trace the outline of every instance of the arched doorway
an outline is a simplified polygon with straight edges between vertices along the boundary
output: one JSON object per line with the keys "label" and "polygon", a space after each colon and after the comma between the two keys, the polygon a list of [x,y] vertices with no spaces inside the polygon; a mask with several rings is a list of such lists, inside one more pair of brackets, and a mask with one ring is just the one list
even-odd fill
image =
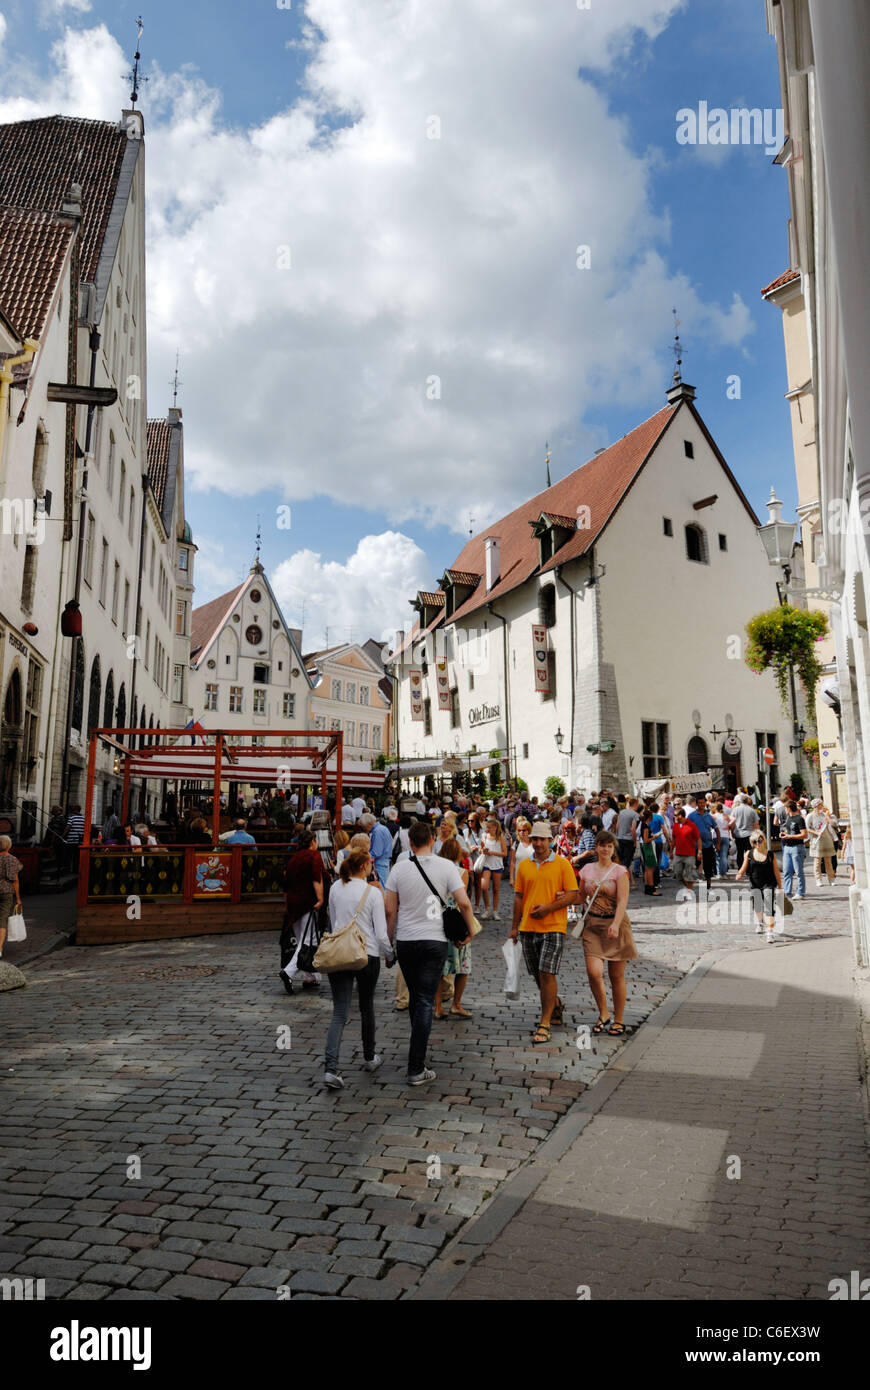
{"label": "arched doorway", "polygon": [[2,710],[2,751],[0,755],[0,808],[11,812],[16,810],[18,770],[23,734],[23,710],[21,676],[17,667],[12,673],[7,684]]}
{"label": "arched doorway", "polygon": [[689,774],[704,772],[708,769],[709,763],[708,749],[705,740],[699,736],[695,736],[689,740],[687,747],[687,769]]}
{"label": "arched doorway", "polygon": [[93,660],[90,679],[87,724],[87,730],[88,736],[100,723],[100,709],[102,689],[101,674],[101,667],[99,655],[96,655]]}
{"label": "arched doorway", "polygon": [[730,797],[734,796],[742,782],[741,765],[741,741],[735,735],[731,735],[723,741],[721,751],[723,771],[723,786],[725,794]]}

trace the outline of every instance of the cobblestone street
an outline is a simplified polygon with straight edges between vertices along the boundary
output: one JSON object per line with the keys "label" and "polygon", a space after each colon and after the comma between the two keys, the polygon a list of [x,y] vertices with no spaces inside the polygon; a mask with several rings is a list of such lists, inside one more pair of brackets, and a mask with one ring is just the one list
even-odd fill
{"label": "cobblestone street", "polygon": [[[408,1016],[393,1009],[393,975],[383,970],[378,988],[378,1046],[385,1064],[374,1076],[362,1071],[356,1011],[346,1029],[342,1058],[346,1088],[337,1094],[322,1089],[323,1046],[331,1008],[328,987],[287,998],[277,978],[277,938],[272,934],[185,939],[148,945],[60,949],[26,966],[28,988],[2,995],[4,1128],[0,1201],[0,1274],[45,1278],[48,1297],[275,1299],[280,1288],[297,1297],[398,1298],[412,1294],[445,1245],[535,1156],[558,1122],[614,1060],[644,1039],[643,1029],[626,1043],[607,1039],[578,1050],[577,1027],[594,1021],[579,942],[569,941],[561,977],[567,1015],[549,1047],[533,1048],[529,1035],[538,1015],[529,979],[518,1003],[504,1002],[502,949],[511,895],[498,923],[488,922],[473,948],[473,969],[464,1001],[474,1018],[434,1023],[431,1056],[438,1078],[424,1090],[404,1085]],[[678,923],[673,886],[652,902],[635,892],[630,908],[641,958],[630,967],[628,1022],[642,1023],[705,952],[732,952],[728,972],[742,998],[695,997],[717,1065],[701,1060],[683,1089],[663,1097],[655,1068],[633,1072],[632,1115],[644,1109],[644,1136],[631,1135],[625,1155],[646,1144],[657,1125],[686,1134],[698,1120],[678,1114],[685,1099],[701,1109],[704,1132],[731,1132],[733,1112],[772,1111],[781,1093],[780,1052],[757,1054],[758,1013],[774,1007],[789,1018],[790,1079],[799,1084],[808,1055],[813,1061],[811,1102],[828,1124],[841,1112],[848,1141],[832,1135],[831,1157],[852,1163],[848,1202],[866,1159],[857,1085],[839,1075],[845,1054],[827,1030],[827,938],[834,938],[841,976],[850,955],[846,879],[833,890],[811,888],[775,946],[764,946],[752,927]],[[637,1207],[615,1183],[599,1208],[622,1253],[608,1296],[623,1296],[638,1221],[672,1223],[681,1186],[669,1187],[666,1164]],[[566,1256],[555,1228],[579,1215],[559,1185],[540,1194],[549,1216],[540,1223],[555,1278],[542,1296],[567,1297],[584,1275]],[[810,976],[757,997],[756,978],[774,979],[796,941],[814,942]],[[782,1118],[784,1150],[776,1165],[780,1207],[787,1220],[795,1204],[789,1186],[800,1160],[785,1153],[797,1141]],[[812,992],[816,971],[823,1018],[796,1006],[797,991]],[[713,1281],[701,1297],[732,1297],[728,1280]],[[839,1079],[842,1087],[833,1106],[818,1088]],[[511,1269],[525,1261],[521,1248],[509,1233]],[[462,1297],[484,1297],[476,1273]],[[492,1298],[502,1280],[484,1263]],[[827,1210],[838,1201],[826,1169]],[[750,1153],[729,1137],[724,1152]],[[766,1250],[775,1272],[778,1243]],[[847,1218],[831,1212],[836,1231]]]}

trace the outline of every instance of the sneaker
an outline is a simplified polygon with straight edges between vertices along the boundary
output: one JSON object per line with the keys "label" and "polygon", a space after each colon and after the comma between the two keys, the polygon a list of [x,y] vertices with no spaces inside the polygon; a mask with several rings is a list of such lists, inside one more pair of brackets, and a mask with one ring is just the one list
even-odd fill
{"label": "sneaker", "polygon": [[762,934],[762,933],[764,929],[761,925],[757,925],[755,929],[757,935],[758,934]]}
{"label": "sneaker", "polygon": [[436,1078],[436,1072],[430,1068],[425,1068],[422,1072],[416,1075],[408,1075],[407,1080],[407,1084],[411,1086],[418,1086],[426,1083]]}
{"label": "sneaker", "polygon": [[326,1072],[324,1076],[324,1083],[327,1088],[332,1089],[341,1089],[344,1085],[343,1077],[339,1074]]}
{"label": "sneaker", "polygon": [[768,931],[766,937],[766,944],[775,944],[775,938],[773,932]]}
{"label": "sneaker", "polygon": [[375,1072],[382,1064],[382,1057],[377,1054],[370,1060],[363,1061],[363,1069],[368,1072]]}

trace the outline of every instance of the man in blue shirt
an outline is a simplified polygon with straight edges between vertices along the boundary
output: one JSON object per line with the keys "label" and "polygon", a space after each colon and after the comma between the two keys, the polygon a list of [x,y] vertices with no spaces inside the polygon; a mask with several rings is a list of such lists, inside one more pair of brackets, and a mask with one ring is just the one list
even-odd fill
{"label": "man in blue shirt", "polygon": [[700,807],[697,799],[691,795],[688,799],[689,812],[686,819],[695,825],[700,835],[703,872],[708,893],[711,889],[712,879],[717,869],[717,855],[721,842],[719,829],[713,816],[707,809],[705,800]]}
{"label": "man in blue shirt", "polygon": [[359,824],[361,831],[369,835],[370,839],[370,853],[381,884],[385,889],[390,870],[390,863],[393,847],[393,838],[385,825],[377,820],[370,813],[361,817]]}
{"label": "man in blue shirt", "polygon": [[229,845],[236,844],[254,845],[256,842],[253,836],[248,833],[245,827],[245,820],[239,819],[234,822],[234,830],[225,838],[224,843]]}

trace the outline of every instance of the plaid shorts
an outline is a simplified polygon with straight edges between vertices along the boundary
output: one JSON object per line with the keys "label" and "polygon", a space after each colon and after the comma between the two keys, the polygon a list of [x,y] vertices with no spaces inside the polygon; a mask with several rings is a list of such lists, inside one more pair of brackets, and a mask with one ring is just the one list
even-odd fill
{"label": "plaid shorts", "polygon": [[535,978],[540,971],[557,975],[565,943],[565,933],[556,932],[522,931],[519,934],[526,966],[530,975]]}

